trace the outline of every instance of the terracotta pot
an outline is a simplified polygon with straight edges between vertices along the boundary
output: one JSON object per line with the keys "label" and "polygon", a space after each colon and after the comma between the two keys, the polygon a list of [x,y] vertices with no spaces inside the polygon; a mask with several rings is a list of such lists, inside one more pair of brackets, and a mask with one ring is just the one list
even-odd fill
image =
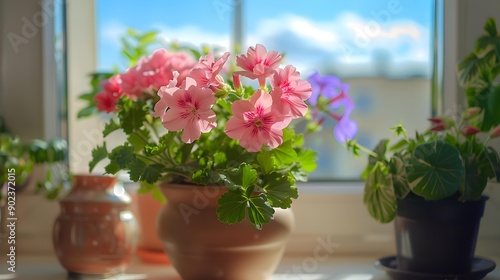
{"label": "terracotta pot", "polygon": [[115,188],[116,179],[111,177],[88,175],[75,175],[70,193],[60,201],[61,212],[55,222],[53,230],[53,242],[57,256],[62,266],[70,272],[85,274],[110,274],[122,272],[131,260],[136,246],[138,234],[138,226],[133,214],[128,209],[130,202],[130,197],[124,192],[123,188]]}
{"label": "terracotta pot", "polygon": [[269,279],[282,258],[286,243],[294,224],[294,218],[291,210],[277,209],[273,220],[263,226],[263,230],[258,230],[247,220],[237,224],[229,225],[219,222],[216,213],[217,199],[227,190],[225,187],[209,186],[176,185],[163,185],[162,190],[169,201],[159,214],[158,234],[173,265],[184,280],[204,279],[237,280],[260,280]]}
{"label": "terracotta pot", "polygon": [[150,194],[135,194],[134,199],[137,207],[136,211],[141,233],[139,243],[137,250],[137,254],[142,261],[150,263],[165,264],[171,263],[164,251],[163,245],[159,239],[156,228],[157,226],[157,217],[164,205]]}

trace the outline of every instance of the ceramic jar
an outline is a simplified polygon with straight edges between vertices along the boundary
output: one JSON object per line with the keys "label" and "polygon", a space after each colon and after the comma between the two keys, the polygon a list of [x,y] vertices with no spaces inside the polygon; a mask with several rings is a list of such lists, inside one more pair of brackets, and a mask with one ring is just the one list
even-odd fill
{"label": "ceramic jar", "polygon": [[88,175],[75,175],[73,181],[72,188],[68,195],[60,201],[61,212],[55,222],[53,230],[53,243],[58,258],[63,267],[72,273],[87,274],[111,274],[123,272],[133,256],[138,237],[138,227],[135,217],[128,208],[131,201],[129,197],[121,186],[116,186],[116,179],[112,177]]}
{"label": "ceramic jar", "polygon": [[233,225],[221,223],[217,217],[216,210],[218,198],[227,191],[227,187],[211,186],[177,185],[162,185],[162,191],[165,195],[168,202],[160,212],[158,224],[158,234],[173,265],[184,280],[205,279],[236,280],[260,280],[269,279],[281,260],[285,246],[294,224],[293,212],[289,209],[277,209],[273,219],[260,230],[255,229],[248,219]]}

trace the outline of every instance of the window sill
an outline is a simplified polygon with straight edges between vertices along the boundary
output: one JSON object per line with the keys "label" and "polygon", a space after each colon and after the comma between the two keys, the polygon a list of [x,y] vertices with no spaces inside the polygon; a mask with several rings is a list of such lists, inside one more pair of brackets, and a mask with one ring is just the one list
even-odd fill
{"label": "window sill", "polygon": [[[390,280],[384,272],[374,267],[374,262],[381,256],[355,256],[343,257],[333,256],[322,262],[313,262],[304,258],[284,258],[278,268],[276,272],[270,280],[290,280],[294,279],[307,280],[318,280],[322,279],[337,280]],[[64,280],[69,279],[67,273],[59,263],[54,255],[23,255],[23,264],[19,268],[16,275],[17,279],[23,279],[27,280],[36,279],[43,279]],[[107,278],[111,279],[136,280],[156,279],[171,280],[181,280],[171,265],[160,265],[146,264],[135,258],[124,274]],[[500,269],[497,268],[487,276],[484,280],[492,280],[500,278]],[[91,277],[87,278],[83,276],[76,279],[100,279],[102,278]],[[500,256],[495,261],[499,264]]]}

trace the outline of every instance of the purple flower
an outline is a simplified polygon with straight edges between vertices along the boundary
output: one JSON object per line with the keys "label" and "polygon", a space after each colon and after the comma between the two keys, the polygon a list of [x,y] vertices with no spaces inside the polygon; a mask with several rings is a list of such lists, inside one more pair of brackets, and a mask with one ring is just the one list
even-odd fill
{"label": "purple flower", "polygon": [[[358,127],[356,122],[349,118],[351,113],[355,106],[353,101],[347,93],[350,87],[349,84],[341,83],[341,80],[337,77],[332,75],[322,76],[317,71],[308,78],[308,80],[312,87],[312,94],[309,100],[309,102],[315,113],[319,112],[325,114],[334,119],[338,122],[334,129],[334,135],[337,140],[342,143],[345,143],[347,139],[353,139],[357,131]],[[325,97],[327,104],[318,104],[319,98],[321,96]],[[343,114],[336,114],[333,111],[343,106]],[[319,114],[313,114],[313,116],[317,116]],[[320,123],[323,121],[320,118]]]}
{"label": "purple flower", "polygon": [[340,143],[345,143],[349,138],[349,140],[353,139],[357,132],[358,127],[356,122],[355,121],[350,119],[344,115],[343,117],[334,128],[333,132],[335,137]]}
{"label": "purple flower", "polygon": [[333,76],[322,76],[317,72],[315,72],[307,79],[312,87],[312,94],[309,99],[309,103],[314,106],[317,104],[318,99],[320,95],[327,97],[332,98],[338,95],[339,93],[338,87],[341,85],[340,78]]}

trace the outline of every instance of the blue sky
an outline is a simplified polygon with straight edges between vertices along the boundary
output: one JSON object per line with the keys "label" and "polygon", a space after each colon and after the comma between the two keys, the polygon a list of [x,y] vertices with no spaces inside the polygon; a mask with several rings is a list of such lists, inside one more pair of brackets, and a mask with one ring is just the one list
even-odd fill
{"label": "blue sky", "polygon": [[[344,71],[369,72],[374,69],[376,58],[384,58],[398,73],[402,66],[409,71],[426,72],[430,59],[430,36],[433,0],[356,0],[352,1],[324,0],[244,0],[245,48],[262,42],[267,48],[286,52],[288,60],[301,70],[308,71],[319,67],[337,69]],[[158,30],[165,39],[191,43],[195,45],[206,43],[229,48],[232,18],[232,0],[201,0],[181,1],[159,0],[96,0],[98,36],[98,67],[102,70],[106,70],[122,61],[119,52],[119,39],[128,26],[143,31]]]}

